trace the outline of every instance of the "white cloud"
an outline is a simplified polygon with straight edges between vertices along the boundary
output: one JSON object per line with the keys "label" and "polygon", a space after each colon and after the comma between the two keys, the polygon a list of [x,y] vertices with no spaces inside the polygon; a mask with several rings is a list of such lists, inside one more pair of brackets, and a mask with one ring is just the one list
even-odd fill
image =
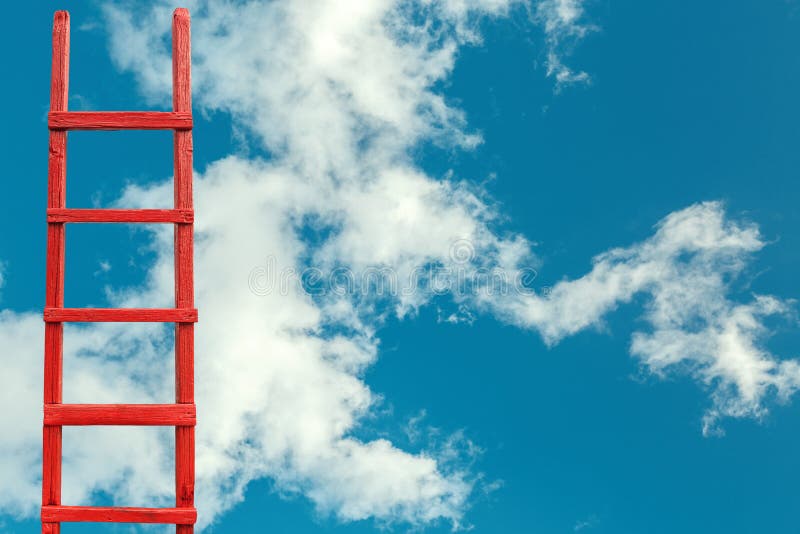
{"label": "white cloud", "polygon": [[[457,48],[467,37],[456,26],[466,20],[464,11],[451,6],[440,32],[405,24],[403,7],[391,2],[354,3],[288,2],[263,4],[214,3],[194,6],[195,96],[203,109],[228,111],[275,155],[271,161],[230,157],[211,165],[197,180],[197,299],[202,318],[197,330],[198,464],[198,502],[203,526],[239,501],[250,480],[270,476],[282,492],[302,491],[320,508],[345,521],[372,517],[381,522],[428,523],[442,519],[460,525],[475,477],[436,453],[406,453],[385,440],[361,441],[349,435],[379,400],[359,376],[378,354],[374,319],[366,323],[347,302],[316,302],[295,286],[288,294],[257,296],[248,288],[248,272],[271,254],[279,268],[298,267],[309,252],[298,227],[309,216],[343,229],[342,236],[323,253],[326,258],[364,264],[395,263],[401,254],[410,267],[423,258],[446,254],[449,241],[476,224],[464,187],[435,182],[411,166],[405,151],[423,139],[472,147],[477,138],[462,132],[463,115],[430,88],[452,70]],[[72,330],[67,356],[65,400],[73,402],[163,402],[170,391],[170,333],[160,327],[125,329],[131,325],[102,325]],[[167,503],[171,490],[169,463],[173,451],[168,436],[146,429],[127,429],[124,441],[116,428],[69,434],[65,443],[65,502],[85,502],[95,490],[113,493],[122,504]],[[169,92],[169,60],[161,38],[169,30],[170,8],[158,7],[133,19],[125,12],[109,7],[114,57],[124,67],[133,69],[152,98],[163,100]],[[172,240],[169,230],[152,235],[158,258],[143,288],[119,289],[109,297],[114,306],[170,305]],[[148,206],[168,205],[172,190],[167,186],[128,190],[121,203]],[[26,414],[34,422],[41,391],[37,380],[22,392],[17,381],[9,381],[7,390],[25,398]],[[41,360],[40,341],[19,347],[27,376],[36,376]],[[10,494],[22,483],[34,488],[36,468],[3,477]],[[23,432],[29,452],[39,450],[38,431]],[[387,241],[379,226],[395,227],[402,239]],[[30,340],[42,337],[38,320],[30,328]],[[8,318],[9,332],[24,327]],[[331,324],[344,331],[336,336],[328,333]],[[443,16],[438,7],[429,16]]]}
{"label": "white cloud", "polygon": [[657,376],[672,370],[688,371],[709,388],[713,403],[704,419],[704,433],[717,431],[716,422],[721,417],[761,416],[765,411],[764,400],[771,392],[786,400],[800,385],[797,361],[780,361],[763,347],[768,331],[763,322],[767,316],[788,314],[790,304],[771,296],[755,295],[750,303],[739,303],[729,299],[732,284],[745,268],[752,254],[765,246],[756,226],[727,221],[721,203],[706,202],[671,214],[657,225],[655,234],[645,241],[627,248],[613,249],[596,257],[591,271],[580,279],[560,281],[545,298],[535,295],[519,295],[515,298],[484,300],[486,304],[511,322],[540,331],[546,343],[553,345],[564,337],[591,326],[598,326],[608,312],[640,295],[646,298],[644,318],[651,327],[646,331],[633,333],[631,352]]}
{"label": "white cloud", "polygon": [[0,505],[3,511],[15,516],[32,516],[36,511],[41,498],[41,491],[39,483],[41,438],[40,403],[42,388],[40,365],[42,352],[36,349],[43,348],[43,330],[41,317],[37,314],[18,314],[5,310],[0,312],[0,335],[4,372],[0,374],[0,401],[6,406],[15,408],[3,410],[2,421],[6,428],[14,430],[3,434],[0,443]]}
{"label": "white cloud", "polygon": [[[200,110],[230,112],[236,126],[253,137],[250,149],[264,157],[231,156],[213,163],[196,176],[196,281],[200,322],[197,329],[198,499],[203,527],[242,500],[248,482],[269,476],[282,493],[303,493],[322,511],[343,520],[372,519],[421,525],[441,520],[461,526],[478,476],[454,458],[455,439],[423,452],[407,453],[386,440],[358,440],[352,433],[382,400],[363,381],[363,372],[379,355],[378,329],[385,312],[410,313],[430,300],[431,290],[380,299],[373,295],[347,294],[313,298],[293,284],[284,292],[256,294],[247,282],[253,269],[271,258],[277,271],[299,270],[310,263],[327,270],[341,264],[356,271],[387,266],[406,280],[421,266],[459,267],[473,274],[486,267],[517,273],[532,257],[529,243],[521,236],[498,237],[491,229],[499,216],[481,189],[450,179],[433,179],[413,164],[411,152],[420,143],[434,142],[468,149],[480,140],[466,129],[464,113],[451,106],[436,87],[451,74],[460,47],[477,42],[476,19],[509,13],[511,1],[419,1],[415,19],[404,1],[333,2],[297,1],[263,3],[193,2],[194,96]],[[741,272],[750,255],[764,245],[755,228],[727,221],[720,204],[697,205],[667,217],[648,241],[600,255],[587,276],[558,284],[548,299],[524,293],[505,297],[455,295],[460,319],[480,307],[522,327],[538,329],[548,343],[600,323],[604,315],[640,292],[651,298],[645,314],[653,329],[635,335],[631,351],[657,373],[683,361],[714,390],[710,417],[762,414],[764,396],[771,387],[788,396],[797,386],[796,363],[779,362],[756,346],[764,333],[760,317],[783,310],[786,304],[766,296],[744,305],[728,301],[729,277]],[[171,333],[161,325],[109,325],[69,328],[66,346],[66,402],[169,402],[172,378]],[[124,504],[167,503],[172,492],[170,433],[134,428],[94,430],[68,433],[65,442],[65,500],[73,504],[89,500],[94,491],[113,493]],[[0,376],[0,391],[20,407],[2,423],[20,431],[0,441],[0,510],[31,515],[37,503],[42,326],[38,315],[3,312],[0,325],[3,365],[12,371]],[[121,68],[132,71],[151,100],[167,103],[171,92],[169,53],[165,43],[172,8],[161,3],[148,11],[107,7],[113,58]],[[108,296],[112,305],[149,307],[172,304],[172,230],[158,229],[151,234],[156,260],[143,287],[119,288]],[[118,204],[147,207],[169,204],[172,194],[169,181],[152,187],[128,187]],[[569,32],[581,17],[580,4],[561,1],[551,6],[558,21],[546,32]],[[658,338],[669,329],[687,337],[673,350]],[[319,244],[307,239],[310,227],[326,236]]]}
{"label": "white cloud", "polygon": [[547,57],[546,61],[547,75],[555,78],[557,91],[567,85],[592,82],[590,75],[584,71],[575,71],[564,63],[563,58],[572,52],[576,44],[592,32],[597,30],[596,26],[584,21],[585,16],[584,0],[543,0],[535,4],[534,18],[543,28],[545,33],[547,46]]}

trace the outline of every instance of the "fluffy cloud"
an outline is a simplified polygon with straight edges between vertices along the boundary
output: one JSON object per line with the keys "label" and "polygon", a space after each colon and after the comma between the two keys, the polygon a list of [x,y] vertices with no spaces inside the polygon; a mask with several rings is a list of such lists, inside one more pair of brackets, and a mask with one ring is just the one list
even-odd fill
{"label": "fluffy cloud", "polygon": [[[378,354],[374,318],[366,322],[354,303],[344,300],[317,302],[297,286],[269,295],[256,295],[248,284],[249,272],[269,255],[280,270],[298,269],[312,252],[302,235],[309,222],[341,228],[336,244],[315,253],[334,261],[366,264],[415,264],[448,252],[448,243],[478,223],[467,188],[430,179],[411,165],[406,150],[424,139],[471,147],[478,139],[462,131],[464,116],[430,88],[452,70],[458,46],[473,38],[469,25],[482,6],[430,5],[426,15],[445,24],[437,31],[408,23],[406,6],[393,3],[286,2],[262,4],[212,3],[194,6],[195,92],[200,108],[227,111],[271,158],[230,157],[210,165],[197,180],[197,299],[203,320],[197,331],[197,394],[201,423],[197,430],[198,500],[203,527],[240,500],[249,481],[270,476],[282,492],[303,492],[322,510],[346,521],[373,517],[381,522],[428,523],[441,520],[460,525],[475,477],[435,452],[407,453],[385,440],[360,441],[349,434],[379,400],[359,376]],[[160,326],[92,325],[68,329],[65,347],[67,402],[165,402],[171,389],[171,332]],[[66,430],[64,490],[65,502],[86,502],[97,492],[111,494],[118,503],[162,505],[170,501],[172,444],[169,434],[149,428]],[[26,332],[12,354],[24,369],[3,376],[3,390],[18,398],[31,428],[22,427],[6,457],[20,468],[2,479],[3,509],[28,514],[35,508],[39,435],[36,425],[41,386],[39,378],[24,384],[14,376],[38,377],[41,358],[41,322],[34,316],[7,315],[3,333]],[[140,18],[110,6],[107,11],[115,61],[137,73],[144,91],[154,100],[168,99],[170,62],[161,38],[169,29],[170,9],[159,5]],[[110,306],[170,306],[172,248],[171,231],[155,229],[150,237],[157,257],[142,288],[119,288],[108,297]],[[126,190],[120,205],[160,206],[171,203],[170,185]],[[379,226],[395,227],[396,242],[374,238]],[[485,13],[498,13],[499,4],[487,7]],[[25,465],[17,451],[28,451]]]}
{"label": "fluffy cloud", "polygon": [[[478,42],[477,21],[510,13],[514,5],[500,0],[384,1],[368,2],[293,1],[261,3],[193,2],[194,96],[199,110],[230,113],[250,152],[216,161],[196,175],[196,287],[201,320],[197,330],[198,502],[203,527],[242,500],[247,483],[268,476],[281,492],[305,494],[321,511],[346,521],[366,518],[421,525],[443,520],[461,526],[477,476],[455,459],[456,437],[443,447],[408,453],[386,440],[359,440],[352,433],[381,400],[363,381],[363,372],[379,355],[378,329],[385,313],[406,314],[427,303],[436,292],[435,279],[421,275],[416,292],[380,295],[368,291],[312,295],[295,282],[273,291],[256,292],[251,275],[268,261],[274,273],[298,272],[312,264],[326,273],[343,266],[355,273],[382,268],[407,281],[427,265],[473,277],[496,269],[515,277],[535,260],[524,236],[500,236],[493,230],[499,217],[481,189],[453,179],[434,179],[413,163],[411,151],[422,142],[468,149],[480,141],[437,87],[450,75],[461,47]],[[648,298],[644,315],[653,328],[634,335],[631,350],[656,374],[684,365],[712,389],[709,428],[719,416],[760,415],[770,390],[788,397],[798,385],[797,363],[779,361],[758,346],[766,332],[762,318],[786,310],[787,303],[765,295],[743,305],[729,299],[731,281],[764,244],[755,227],[728,221],[720,204],[699,204],[668,216],[646,242],[600,254],[586,277],[559,283],[547,298],[526,292],[497,295],[481,284],[452,297],[463,310],[485,310],[522,327],[538,330],[548,344],[601,322],[606,314],[641,293]],[[169,402],[172,380],[171,331],[161,325],[111,325],[70,326],[65,346],[66,402]],[[66,430],[65,451],[65,501],[86,502],[100,491],[125,504],[167,504],[172,493],[170,433],[149,428]],[[40,373],[42,329],[39,315],[5,312],[0,319],[3,366],[11,371],[0,376],[0,394],[14,400],[20,410],[3,416],[17,432],[0,440],[0,509],[17,515],[32,514],[38,500]],[[163,3],[147,9],[106,8],[113,57],[120,68],[134,72],[146,97],[167,104],[171,89],[167,36],[172,8]],[[109,305],[137,307],[169,306],[172,289],[172,230],[146,229],[156,258],[142,287],[118,288],[109,295]],[[581,15],[579,2],[544,2],[538,11],[548,36],[569,35]],[[162,206],[171,203],[171,181],[126,189],[116,203],[121,206]]]}

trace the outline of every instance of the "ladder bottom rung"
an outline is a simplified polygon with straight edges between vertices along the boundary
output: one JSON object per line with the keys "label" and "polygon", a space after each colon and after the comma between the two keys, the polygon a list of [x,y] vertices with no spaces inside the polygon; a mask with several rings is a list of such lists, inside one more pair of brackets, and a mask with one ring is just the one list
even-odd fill
{"label": "ladder bottom rung", "polygon": [[83,308],[44,308],[44,322],[165,322],[188,323],[197,322],[197,310],[193,308],[140,309]]}
{"label": "ladder bottom rung", "polygon": [[194,426],[196,422],[196,408],[194,404],[44,404],[44,426],[97,426],[104,425],[127,426],[133,425],[142,426]]}
{"label": "ladder bottom rung", "polygon": [[41,508],[41,522],[46,523],[73,522],[143,523],[190,525],[196,523],[197,513],[195,508],[142,508],[100,507],[63,506],[48,505]]}

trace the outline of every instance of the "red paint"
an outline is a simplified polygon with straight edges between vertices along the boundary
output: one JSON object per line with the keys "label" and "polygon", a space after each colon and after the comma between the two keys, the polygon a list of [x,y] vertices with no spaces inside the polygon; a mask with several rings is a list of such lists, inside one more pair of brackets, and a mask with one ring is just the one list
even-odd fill
{"label": "red paint", "polygon": [[100,522],[123,523],[151,523],[164,524],[191,525],[196,522],[197,513],[194,508],[143,508],[56,506],[43,506],[41,514],[42,522]]}
{"label": "red paint", "polygon": [[[173,106],[173,111],[177,113],[191,112],[191,64],[190,41],[190,18],[188,10],[180,8],[174,11],[172,26]],[[176,225],[174,232],[175,295],[176,307],[194,308],[193,262],[193,231],[190,225]],[[176,453],[175,474],[177,507],[193,506],[194,500],[195,466],[195,427],[176,427],[175,433]],[[194,404],[194,323],[176,324],[175,349],[176,403]],[[193,148],[191,131],[176,131],[174,133],[174,208],[179,209],[193,209],[192,173],[193,169],[192,157]],[[175,534],[192,534],[193,525],[178,525]]]}
{"label": "red paint", "polygon": [[[68,99],[69,50],[69,14],[64,11],[55,12],[53,30],[50,111],[66,111]],[[46,307],[63,307],[64,285],[65,229],[63,225],[48,223],[47,242]],[[43,427],[43,465],[42,506],[61,504],[61,481],[62,427]],[[49,323],[45,325],[44,403],[58,403],[62,402],[63,348],[63,325],[59,323]],[[48,208],[64,208],[66,200],[65,189],[66,167],[66,131],[49,131],[48,183]],[[42,533],[60,534],[60,524],[43,522]]]}
{"label": "red paint", "polygon": [[51,130],[163,130],[167,129],[182,130],[189,130],[193,127],[191,112],[178,113],[170,112],[79,112],[51,111],[48,116],[48,125]]}
{"label": "red paint", "polygon": [[[197,320],[197,311],[194,307],[193,257],[192,144],[190,21],[187,9],[178,8],[173,15],[173,112],[68,112],[69,40],[69,14],[60,10],[54,15],[51,102],[48,124],[50,131],[48,171],[46,307],[44,311],[45,327],[42,528],[42,534],[60,534],[61,522],[155,523],[175,524],[177,534],[191,534],[198,515],[194,507],[196,409],[194,403],[194,324]],[[175,234],[175,309],[124,309],[64,308],[64,256],[66,223],[173,223]],[[61,506],[62,428],[66,425],[121,425],[176,426],[176,507],[162,509]],[[63,348],[63,322],[175,322],[176,403],[167,405],[100,404],[62,404]],[[66,138],[68,130],[114,130],[119,129],[174,129],[174,209],[66,209]]]}
{"label": "red paint", "polygon": [[192,223],[194,219],[193,209],[78,209],[54,208],[47,210],[47,222],[70,223]]}
{"label": "red paint", "polygon": [[190,323],[197,322],[198,318],[197,310],[191,308],[141,309],[79,308],[44,308],[44,321],[50,323],[77,322],[161,322]]}
{"label": "red paint", "polygon": [[49,426],[96,426],[100,425],[157,426],[194,426],[196,422],[196,407],[192,404],[110,404],[106,405],[98,404],[44,404],[44,425]]}

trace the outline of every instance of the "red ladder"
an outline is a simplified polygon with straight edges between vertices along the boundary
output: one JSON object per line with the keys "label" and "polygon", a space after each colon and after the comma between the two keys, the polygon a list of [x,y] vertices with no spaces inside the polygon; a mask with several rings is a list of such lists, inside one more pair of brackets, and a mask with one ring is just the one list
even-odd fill
{"label": "red ladder", "polygon": [[[190,73],[190,18],[187,10],[181,8],[174,11],[172,30],[173,86],[173,112],[67,112],[69,61],[69,14],[60,10],[54,15],[51,100],[48,124],[50,130],[48,176],[46,307],[44,311],[45,333],[42,509],[41,516],[43,534],[59,534],[61,522],[158,523],[176,525],[177,534],[192,534],[197,515],[194,505],[196,411],[194,401],[194,324],[197,320],[197,311],[194,307],[193,267],[192,128]],[[64,308],[65,223],[174,223],[175,309],[78,309]],[[176,503],[175,508],[137,508],[62,506],[61,497],[62,427],[73,425],[154,425],[175,427],[176,461],[175,469]],[[63,346],[63,322],[109,322],[175,322],[176,403],[165,405],[121,404],[62,404]],[[174,129],[174,210],[135,209],[66,209],[66,142],[68,130],[118,130],[123,129]]]}

